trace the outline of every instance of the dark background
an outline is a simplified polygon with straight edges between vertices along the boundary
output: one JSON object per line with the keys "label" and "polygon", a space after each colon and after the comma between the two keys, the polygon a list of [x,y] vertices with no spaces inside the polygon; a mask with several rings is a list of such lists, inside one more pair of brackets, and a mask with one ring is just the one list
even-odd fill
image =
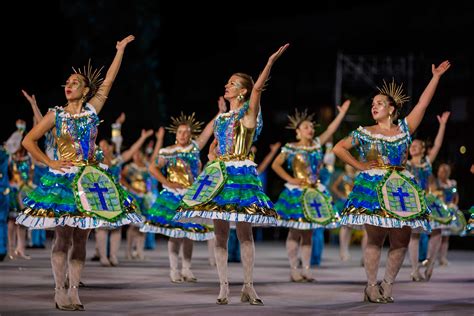
{"label": "dark background", "polygon": [[[293,140],[292,132],[284,129],[286,117],[296,107],[316,112],[320,133],[334,116],[336,59],[338,53],[389,58],[408,56],[413,59],[412,98],[405,111],[413,106],[431,77],[431,66],[449,58],[453,66],[443,77],[433,100],[416,136],[433,141],[438,127],[436,115],[448,110],[452,112],[442,149],[435,164],[448,161],[453,167],[452,177],[459,182],[460,208],[465,210],[474,204],[473,175],[468,172],[473,162],[473,83],[474,57],[472,45],[474,24],[474,5],[472,1],[356,1],[346,6],[334,1],[288,1],[279,6],[275,2],[239,1],[216,5],[205,2],[161,1],[103,1],[46,1],[27,3],[15,2],[10,9],[3,8],[2,30],[3,72],[1,105],[3,112],[0,133],[5,141],[14,130],[16,118],[24,118],[31,128],[32,115],[29,105],[20,93],[22,88],[36,95],[42,111],[65,102],[62,85],[74,67],[83,66],[90,57],[94,65],[108,67],[115,53],[115,41],[133,33],[137,39],[127,47],[121,69],[101,116],[100,136],[110,136],[110,125],[123,110],[128,116],[123,128],[126,147],[139,136],[141,128],[156,128],[169,124],[169,118],[182,110],[189,113],[195,111],[199,120],[208,121],[217,113],[217,98],[224,93],[224,84],[233,72],[247,72],[256,79],[270,55],[281,45],[289,41],[290,47],[273,68],[269,85],[262,98],[264,128],[258,143],[257,162],[267,152],[269,144],[278,141],[285,142]],[[334,137],[336,142],[360,124],[371,124],[369,107],[375,88],[352,83],[342,86],[343,96],[354,100],[348,117]],[[275,201],[284,183],[269,171],[269,195]],[[383,78],[391,80],[382,72],[377,79],[377,85]],[[468,151],[461,155],[459,148],[464,144]],[[167,135],[167,145],[173,141],[172,136]]]}

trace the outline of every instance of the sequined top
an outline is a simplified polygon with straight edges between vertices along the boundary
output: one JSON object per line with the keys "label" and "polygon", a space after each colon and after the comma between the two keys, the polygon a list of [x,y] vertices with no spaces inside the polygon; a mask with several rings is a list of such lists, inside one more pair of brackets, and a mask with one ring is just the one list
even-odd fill
{"label": "sequined top", "polygon": [[148,189],[148,183],[152,181],[150,181],[150,175],[147,166],[140,167],[136,163],[131,163],[129,164],[125,174],[125,179],[134,193],[143,194],[147,193]]}
{"label": "sequined top", "polygon": [[95,143],[98,131],[99,119],[93,106],[88,103],[83,108],[82,112],[78,114],[71,114],[67,112],[61,107],[56,107],[52,109],[56,114],[54,138],[55,136],[55,157],[73,162],[77,166],[97,163],[96,154],[96,147]]}
{"label": "sequined top", "polygon": [[457,184],[456,180],[448,179],[447,183],[443,183],[437,179],[436,182],[436,186],[438,190],[442,193],[441,195],[444,201],[444,202],[448,204],[453,203],[455,196],[457,193]]}
{"label": "sequined top", "polygon": [[110,164],[108,170],[112,176],[113,176],[115,181],[120,182],[121,174],[123,163],[123,159],[121,155],[117,155],[119,156],[115,157],[112,159]]}
{"label": "sequined top", "polygon": [[284,156],[287,162],[287,167],[292,173],[294,178],[300,179],[304,179],[308,185],[314,184],[318,181],[319,170],[323,160],[323,152],[320,143],[319,138],[315,138],[311,146],[298,146],[293,143],[288,143],[282,147],[281,152]]}
{"label": "sequined top", "polygon": [[423,157],[418,165],[413,164],[411,161],[408,161],[406,165],[407,170],[411,172],[415,178],[415,179],[420,186],[423,190],[428,191],[429,189],[429,178],[431,177],[432,173],[432,166],[430,162],[428,157]]}
{"label": "sequined top", "polygon": [[163,172],[164,174],[170,182],[181,184],[185,187],[189,187],[194,181],[201,171],[200,150],[198,145],[194,140],[189,145],[184,147],[178,146],[171,146],[160,150],[158,158],[164,160],[165,164],[163,168]]}
{"label": "sequined top", "polygon": [[352,139],[352,144],[357,148],[361,161],[368,162],[366,161],[377,160],[380,167],[388,166],[401,167],[405,167],[407,160],[409,147],[411,142],[411,137],[406,119],[398,121],[398,126],[401,132],[400,134],[393,136],[387,136],[379,134],[373,134],[364,127],[360,127],[351,133]]}
{"label": "sequined top", "polygon": [[261,131],[263,122],[262,121],[261,112],[259,112],[257,119],[256,127],[252,128],[248,128],[244,126],[242,120],[249,108],[249,103],[247,100],[241,108],[218,115],[214,123],[214,135],[217,140],[218,144],[216,148],[217,157],[227,156],[231,158],[248,158],[248,157],[252,144],[257,138]]}
{"label": "sequined top", "polygon": [[344,193],[346,197],[349,196],[349,195],[352,190],[354,186],[354,178],[347,174],[345,174],[342,176],[342,180],[341,185]]}
{"label": "sequined top", "polygon": [[33,165],[31,157],[27,155],[17,159],[11,159],[12,182],[19,185],[32,182],[32,175]]}
{"label": "sequined top", "polygon": [[8,194],[9,183],[8,170],[9,157],[7,152],[6,151],[3,146],[0,146],[0,194]]}

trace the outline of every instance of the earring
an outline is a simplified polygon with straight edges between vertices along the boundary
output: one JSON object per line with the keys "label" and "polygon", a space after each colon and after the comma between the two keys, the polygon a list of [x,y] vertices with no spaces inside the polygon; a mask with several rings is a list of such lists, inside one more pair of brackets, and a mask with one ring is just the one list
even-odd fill
{"label": "earring", "polygon": [[392,113],[389,113],[389,119],[391,123],[392,121]]}
{"label": "earring", "polygon": [[238,102],[239,101],[242,101],[244,98],[245,97],[241,94],[240,93],[237,97]]}

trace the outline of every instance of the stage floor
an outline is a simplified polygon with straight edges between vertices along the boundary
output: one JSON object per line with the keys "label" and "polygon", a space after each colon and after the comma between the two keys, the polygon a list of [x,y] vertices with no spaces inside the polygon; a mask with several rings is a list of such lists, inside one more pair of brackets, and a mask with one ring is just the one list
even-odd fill
{"label": "stage floor", "polygon": [[[401,270],[394,288],[395,304],[374,304],[362,302],[366,274],[360,264],[361,253],[358,247],[351,248],[352,258],[350,262],[340,262],[337,247],[325,245],[322,266],[314,268],[315,283],[289,283],[289,266],[283,242],[261,242],[256,244],[256,260],[254,274],[255,287],[266,306],[252,306],[240,302],[240,291],[242,284],[242,268],[240,263],[229,263],[231,292],[229,305],[221,306],[215,304],[219,288],[216,269],[208,264],[207,244],[202,242],[195,243],[193,270],[199,283],[172,284],[169,280],[166,240],[159,239],[156,250],[145,252],[147,258],[143,262],[122,259],[118,267],[105,268],[89,260],[93,253],[93,239],[88,242],[88,257],[82,280],[86,286],[80,289],[81,298],[86,310],[80,315],[225,315],[244,314],[248,315],[329,314],[349,314],[458,315],[474,315],[474,253],[470,251],[449,250],[450,264],[446,267],[437,266],[430,282],[411,282],[408,256]],[[54,286],[49,258],[49,244],[47,249],[27,249],[33,260],[7,260],[0,262],[0,315],[50,315],[64,312],[56,310],[53,302]],[[382,260],[384,265],[387,250],[385,248]],[[379,270],[379,278],[383,277],[384,268]]]}

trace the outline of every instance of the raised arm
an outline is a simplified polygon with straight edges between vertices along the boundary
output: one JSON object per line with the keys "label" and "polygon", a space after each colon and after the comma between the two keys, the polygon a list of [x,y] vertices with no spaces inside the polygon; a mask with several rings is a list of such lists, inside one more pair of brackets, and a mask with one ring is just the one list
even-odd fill
{"label": "raised arm", "polygon": [[70,162],[61,160],[51,160],[39,147],[37,141],[42,137],[51,129],[54,127],[55,119],[55,112],[51,111],[45,115],[43,119],[38,122],[23,139],[22,144],[25,148],[32,156],[36,161],[43,163],[49,166],[50,168],[62,171],[66,168],[74,165]]}
{"label": "raised arm", "polygon": [[279,48],[278,50],[269,57],[268,61],[260,75],[255,83],[250,95],[249,104],[249,110],[248,114],[249,118],[249,123],[248,127],[252,127],[255,125],[256,119],[260,109],[260,104],[261,94],[269,77],[272,66],[285,51],[289,45],[288,43]]}
{"label": "raised arm", "polygon": [[124,163],[127,162],[132,159],[133,155],[141,148],[147,138],[151,136],[153,134],[153,130],[147,130],[142,129],[141,134],[141,135],[138,139],[129,149],[122,153],[122,158]]}
{"label": "raised arm", "polygon": [[121,129],[124,122],[125,122],[126,116],[124,112],[123,111],[112,125],[112,135],[111,140],[115,145],[115,152],[116,154],[120,154],[123,140]]}
{"label": "raised arm", "polygon": [[30,96],[25,90],[21,90],[23,95],[27,99],[31,106],[36,122],[40,122],[43,117],[43,116],[40,111],[34,94]]}
{"label": "raised arm", "polygon": [[450,67],[450,62],[446,60],[442,62],[436,69],[434,64],[432,64],[432,78],[425,89],[416,105],[406,118],[408,124],[409,130],[411,134],[415,132],[424,116],[426,110],[431,101],[441,77]]}
{"label": "raised arm", "polygon": [[130,35],[125,38],[117,42],[116,47],[117,51],[115,56],[106,74],[106,76],[103,82],[100,86],[95,96],[93,96],[89,102],[95,109],[98,114],[101,110],[109,93],[113,83],[117,75],[120,68],[125,49],[128,43],[134,40],[134,35]]}
{"label": "raised arm", "polygon": [[346,100],[342,105],[343,106],[337,106],[338,112],[337,116],[335,118],[329,125],[327,128],[319,137],[321,145],[326,143],[336,131],[342,121],[348,110],[351,102],[350,100]]}
{"label": "raised arm", "polygon": [[197,143],[200,149],[204,148],[210,137],[212,136],[213,132],[213,128],[214,122],[216,118],[218,115],[227,111],[227,107],[223,96],[220,96],[218,100],[218,112],[216,116],[209,122],[196,140]]}
{"label": "raised arm", "polygon": [[336,156],[344,162],[349,164],[358,170],[368,170],[376,167],[378,164],[376,160],[366,162],[362,162],[356,159],[349,151],[353,146],[352,144],[353,138],[351,135],[339,141],[334,147],[333,151]]}
{"label": "raised arm", "polygon": [[274,158],[278,151],[281,146],[281,143],[279,142],[275,143],[270,145],[270,150],[265,157],[262,162],[258,165],[257,170],[258,174],[260,174],[264,172],[270,164]]}
{"label": "raised arm", "polygon": [[437,156],[439,152],[443,142],[446,126],[448,118],[449,120],[450,112],[443,112],[442,116],[437,115],[437,117],[439,124],[439,128],[432,148],[429,153],[428,157],[431,163],[433,163]]}
{"label": "raised arm", "polygon": [[163,146],[163,142],[165,133],[165,129],[162,127],[160,127],[155,133],[156,141],[153,152],[151,158],[151,163],[154,165],[159,153],[159,151]]}

